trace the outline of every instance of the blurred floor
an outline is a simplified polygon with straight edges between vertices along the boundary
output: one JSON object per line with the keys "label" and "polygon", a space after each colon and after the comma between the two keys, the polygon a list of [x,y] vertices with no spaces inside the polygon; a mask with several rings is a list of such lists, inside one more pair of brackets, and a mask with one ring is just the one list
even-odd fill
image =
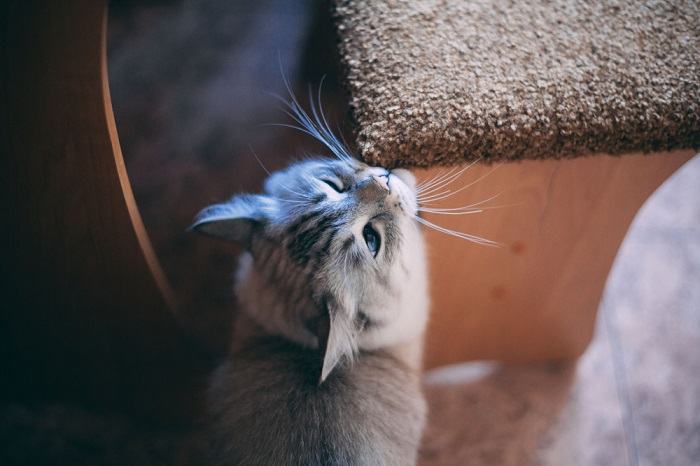
{"label": "blurred floor", "polygon": [[429,425],[422,450],[422,465],[552,465],[601,465],[679,466],[700,464],[700,156],[696,156],[663,185],[641,209],[624,242],[609,277],[599,312],[597,330],[592,344],[577,364],[555,364],[532,366],[501,366],[482,363],[472,363],[433,370],[425,376],[431,409]]}

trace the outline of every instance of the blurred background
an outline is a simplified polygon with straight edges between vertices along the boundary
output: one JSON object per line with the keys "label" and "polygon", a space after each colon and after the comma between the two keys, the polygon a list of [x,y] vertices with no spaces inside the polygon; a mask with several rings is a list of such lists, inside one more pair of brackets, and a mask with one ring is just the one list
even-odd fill
{"label": "blurred background", "polygon": [[233,306],[231,288],[234,246],[199,240],[185,233],[195,214],[206,205],[224,200],[236,192],[258,191],[266,174],[255,155],[270,172],[308,154],[326,154],[312,139],[294,130],[271,125],[289,122],[276,96],[290,97],[284,83],[285,75],[302,102],[307,100],[310,87],[315,94],[323,78],[323,105],[331,122],[337,122],[348,136],[346,98],[339,83],[336,44],[328,3],[316,0],[288,1],[275,0],[224,2],[213,0],[193,0],[178,2],[114,2],[110,3],[109,41],[109,77],[115,115],[124,156],[136,199],[156,251],[181,304],[179,315],[185,328],[212,353],[219,354],[226,348]]}

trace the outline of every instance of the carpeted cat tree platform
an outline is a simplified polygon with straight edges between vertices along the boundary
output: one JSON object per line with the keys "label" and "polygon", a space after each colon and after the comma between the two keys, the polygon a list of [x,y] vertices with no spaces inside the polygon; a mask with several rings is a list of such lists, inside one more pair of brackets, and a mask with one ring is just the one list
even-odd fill
{"label": "carpeted cat tree platform", "polygon": [[375,164],[427,166],[479,159],[506,160],[560,158],[599,152],[612,154],[700,147],[700,3],[689,1],[666,1],[594,2],[559,0],[547,1],[420,1],[340,2],[336,10],[341,49],[362,156]]}
{"label": "carpeted cat tree platform", "polygon": [[[469,189],[441,202],[451,206],[479,202],[501,191],[502,208],[449,221],[434,215],[430,220],[501,242],[505,247],[496,251],[431,234],[434,308],[427,364],[432,365],[472,358],[523,360],[577,356],[583,351],[592,334],[597,306],[609,269],[621,241],[638,208],[657,186],[700,147],[700,3],[689,1],[586,2],[573,0],[537,1],[397,1],[355,2],[338,0],[335,6],[336,26],[360,155],[370,163],[387,166],[432,167],[474,161],[525,162],[505,165]],[[462,184],[482,179],[492,169],[484,163],[476,165]],[[597,157],[574,158],[588,153]]]}

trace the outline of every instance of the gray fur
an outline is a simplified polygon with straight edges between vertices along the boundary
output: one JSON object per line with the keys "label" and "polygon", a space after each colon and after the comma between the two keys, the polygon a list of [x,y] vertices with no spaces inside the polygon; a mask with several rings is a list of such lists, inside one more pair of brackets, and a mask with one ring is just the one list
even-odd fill
{"label": "gray fur", "polygon": [[[271,175],[261,195],[240,195],[200,212],[193,226],[195,230],[244,245],[246,252],[241,256],[235,286],[244,313],[237,323],[233,352],[212,378],[208,399],[214,464],[267,465],[275,464],[304,465],[414,465],[426,414],[419,379],[421,347],[427,311],[427,296],[422,235],[414,217],[417,211],[413,176],[404,171],[389,172],[343,156],[339,160],[321,159],[308,160]],[[378,232],[381,242],[375,256],[362,233],[368,224]]]}
{"label": "gray fur", "polygon": [[339,366],[324,383],[319,385],[316,373],[318,354],[273,337],[258,340],[235,354],[215,372],[209,392],[214,459],[212,463],[224,465],[390,465],[403,466],[415,463],[426,412],[417,374],[392,355],[382,350],[360,355],[354,364],[345,363]]}

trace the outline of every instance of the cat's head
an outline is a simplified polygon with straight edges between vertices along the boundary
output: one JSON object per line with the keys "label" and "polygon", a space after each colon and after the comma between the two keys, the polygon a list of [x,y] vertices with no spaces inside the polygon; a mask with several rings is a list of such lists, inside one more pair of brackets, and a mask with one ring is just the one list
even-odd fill
{"label": "cat's head", "polygon": [[236,292],[244,308],[256,322],[268,331],[304,345],[321,349],[321,382],[343,358],[350,358],[358,348],[369,350],[400,343],[420,336],[425,326],[428,305],[423,237],[415,218],[417,211],[415,180],[408,171],[400,169],[391,171],[367,165],[351,158],[344,157],[339,159],[316,159],[300,162],[273,174],[266,181],[263,194],[243,194],[204,209],[196,218],[193,228],[197,231],[243,245],[247,250],[241,259],[236,282]]}

